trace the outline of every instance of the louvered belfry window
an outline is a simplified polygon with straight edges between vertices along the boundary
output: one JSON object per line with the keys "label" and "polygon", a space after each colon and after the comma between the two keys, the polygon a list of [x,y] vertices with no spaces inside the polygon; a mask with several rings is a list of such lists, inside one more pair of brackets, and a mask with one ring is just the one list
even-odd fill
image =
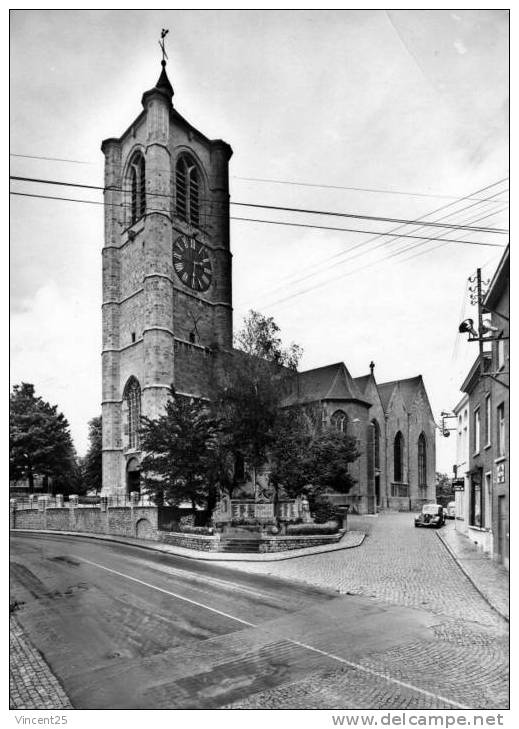
{"label": "louvered belfry window", "polygon": [[138,152],[133,159],[131,164],[130,171],[131,201],[131,223],[133,224],[144,215],[146,206],[145,171],[145,161],[142,154]]}
{"label": "louvered belfry window", "polygon": [[199,227],[200,217],[200,184],[199,173],[194,163],[186,156],[181,156],[177,162],[176,169],[176,212],[177,216],[186,222]]}

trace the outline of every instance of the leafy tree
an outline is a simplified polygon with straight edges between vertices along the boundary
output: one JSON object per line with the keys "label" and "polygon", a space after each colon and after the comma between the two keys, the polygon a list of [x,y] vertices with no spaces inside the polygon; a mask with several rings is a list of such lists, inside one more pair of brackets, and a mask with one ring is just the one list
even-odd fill
{"label": "leafy tree", "polygon": [[252,357],[285,367],[291,370],[296,371],[303,352],[302,348],[293,343],[285,348],[279,335],[280,329],[272,317],[267,317],[251,309],[244,319],[243,327],[235,334],[235,347]]}
{"label": "leafy tree", "polygon": [[275,430],[275,438],[270,452],[271,468],[270,479],[277,493],[282,486],[285,493],[292,498],[304,494],[308,496],[311,503],[315,503],[329,492],[348,493],[355,481],[349,472],[349,465],[359,457],[355,439],[332,428],[323,428],[317,425],[302,408],[291,408],[280,413]]}
{"label": "leafy tree", "polygon": [[101,416],[97,416],[89,421],[89,447],[86,455],[83,461],[82,467],[84,486],[85,491],[91,490],[100,491],[102,486],[102,420]]}
{"label": "leafy tree", "polygon": [[146,454],[142,461],[141,467],[146,491],[151,494],[155,503],[165,503],[176,505],[189,500],[194,512],[197,506],[207,505],[210,511],[215,504],[215,483],[217,470],[216,447],[217,423],[206,404],[199,400],[177,395],[171,385],[170,397],[165,407],[165,413],[156,419],[142,417],[141,438],[141,447]]}
{"label": "leafy tree", "polygon": [[35,394],[35,387],[27,382],[14,386],[10,398],[10,417],[9,421],[10,431],[10,478],[16,480],[24,478],[28,480],[30,494],[34,492],[34,476],[38,474],[50,478],[53,492],[70,493],[77,488],[78,470],[75,451],[70,433],[68,422],[63,414],[57,411],[57,405],[51,405]]}
{"label": "leafy tree", "polygon": [[436,472],[436,499],[439,504],[446,506],[449,502],[455,500],[455,494],[451,479],[447,474]]}
{"label": "leafy tree", "polygon": [[[295,373],[302,351],[295,343],[284,349],[279,336],[279,328],[271,317],[267,318],[257,312],[250,311],[244,322],[243,328],[236,334],[235,341],[237,351],[227,357],[225,368],[221,374],[215,405],[221,425],[220,452],[221,464],[233,464],[236,453],[241,453],[252,469],[254,481],[257,468],[264,464],[274,437],[274,428],[279,415],[279,408],[284,391],[286,379]],[[226,480],[231,494],[235,484],[230,474]]]}

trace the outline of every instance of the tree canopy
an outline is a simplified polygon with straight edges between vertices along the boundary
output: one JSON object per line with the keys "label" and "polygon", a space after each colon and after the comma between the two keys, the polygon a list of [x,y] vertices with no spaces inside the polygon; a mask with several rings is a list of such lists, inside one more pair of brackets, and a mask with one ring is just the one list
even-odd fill
{"label": "tree canopy", "polygon": [[142,417],[141,438],[141,447],[145,454],[141,466],[146,492],[151,494],[156,503],[167,503],[178,505],[187,501],[194,507],[206,505],[212,498],[215,485],[217,465],[216,456],[216,444],[217,424],[207,404],[201,400],[178,395],[171,385],[170,398],[165,405],[165,413],[156,419]]}
{"label": "tree canopy", "polygon": [[86,455],[83,461],[83,483],[85,490],[91,490],[100,491],[102,486],[102,420],[101,416],[93,417],[89,422],[89,447]]}
{"label": "tree canopy", "polygon": [[311,416],[300,406],[282,411],[277,419],[273,441],[270,451],[271,470],[270,479],[276,491],[281,487],[287,496],[294,497],[304,494],[313,502],[330,492],[348,493],[355,481],[349,472],[349,465],[359,457],[355,439],[332,428],[323,428],[314,422]]}
{"label": "tree canopy", "polygon": [[[284,349],[279,333],[279,328],[272,318],[251,310],[245,319],[243,326],[235,336],[236,351],[227,356],[225,367],[220,377],[215,406],[220,424],[220,446],[221,462],[234,463],[234,456],[239,453],[243,456],[255,475],[255,470],[264,464],[274,436],[274,431],[287,378],[294,376],[302,351],[295,343]],[[231,488],[235,485],[231,477],[228,481]]]}
{"label": "tree canopy", "polygon": [[10,478],[14,480],[27,479],[30,493],[34,491],[34,475],[42,475],[50,478],[53,492],[70,493],[78,490],[78,471],[75,451],[70,433],[68,422],[63,414],[59,412],[56,405],[51,405],[35,394],[35,387],[27,382],[14,386],[10,398]]}

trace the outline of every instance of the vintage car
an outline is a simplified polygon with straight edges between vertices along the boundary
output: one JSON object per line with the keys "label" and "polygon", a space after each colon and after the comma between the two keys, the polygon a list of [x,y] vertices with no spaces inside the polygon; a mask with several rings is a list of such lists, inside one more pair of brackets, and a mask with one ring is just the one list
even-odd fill
{"label": "vintage car", "polygon": [[446,518],[451,519],[455,519],[456,514],[455,513],[455,501],[452,501],[447,504],[446,514]]}
{"label": "vintage car", "polygon": [[445,521],[445,514],[444,507],[438,504],[424,504],[421,513],[415,517],[415,527],[433,527],[438,528],[444,525]]}

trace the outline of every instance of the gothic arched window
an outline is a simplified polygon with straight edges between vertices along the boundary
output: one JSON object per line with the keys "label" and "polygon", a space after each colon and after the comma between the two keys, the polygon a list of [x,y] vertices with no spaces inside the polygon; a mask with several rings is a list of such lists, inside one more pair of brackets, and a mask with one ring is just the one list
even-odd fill
{"label": "gothic arched window", "polygon": [[331,419],[331,424],[333,428],[342,433],[346,433],[347,429],[348,418],[346,413],[341,410],[337,410],[332,414]]}
{"label": "gothic arched window", "polygon": [[178,160],[176,166],[176,215],[183,220],[195,226],[199,226],[200,218],[200,174],[194,162],[187,155],[182,155]]}
{"label": "gothic arched window", "polygon": [[134,223],[144,215],[146,206],[145,173],[145,163],[144,156],[138,151],[131,161],[129,175],[130,179],[131,201],[131,224]]}
{"label": "gothic arched window", "polygon": [[402,434],[399,430],[395,437],[394,442],[394,482],[403,482],[403,459],[404,443]]}
{"label": "gothic arched window", "polygon": [[128,448],[137,448],[139,444],[139,434],[141,411],[141,389],[139,383],[136,378],[132,376],[128,381],[125,388],[123,398],[127,407],[128,423]]}
{"label": "gothic arched window", "polygon": [[427,474],[426,451],[426,440],[425,435],[422,431],[418,439],[418,486],[427,486]]}
{"label": "gothic arched window", "polygon": [[374,468],[378,470],[380,469],[380,428],[378,423],[376,419],[374,419],[370,422],[373,428],[373,454]]}

